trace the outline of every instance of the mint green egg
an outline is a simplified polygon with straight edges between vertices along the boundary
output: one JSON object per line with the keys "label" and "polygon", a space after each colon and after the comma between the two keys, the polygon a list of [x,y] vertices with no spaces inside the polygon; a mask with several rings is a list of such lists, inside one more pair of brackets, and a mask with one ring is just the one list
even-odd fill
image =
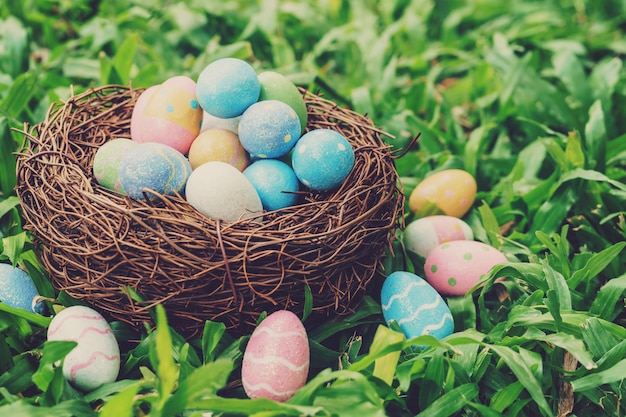
{"label": "mint green egg", "polygon": [[307,108],[304,99],[302,95],[293,82],[283,75],[272,71],[267,71],[257,75],[261,86],[259,101],[266,100],[276,100],[281,101],[289,105],[296,113],[300,121],[301,128],[301,132],[304,132],[308,122]]}
{"label": "mint green egg", "polygon": [[95,154],[92,168],[94,177],[99,184],[108,189],[124,194],[126,194],[119,180],[119,167],[122,156],[132,147],[138,144],[130,139],[122,138],[118,138],[107,142],[100,147]]}

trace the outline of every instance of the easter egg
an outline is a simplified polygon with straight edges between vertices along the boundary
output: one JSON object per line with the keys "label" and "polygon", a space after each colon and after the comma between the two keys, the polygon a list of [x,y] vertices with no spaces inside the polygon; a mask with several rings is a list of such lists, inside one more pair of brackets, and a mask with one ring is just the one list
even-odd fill
{"label": "easter egg", "polygon": [[119,183],[129,196],[136,199],[144,199],[143,188],[153,189],[161,194],[171,194],[182,191],[192,170],[188,160],[179,152],[169,146],[158,143],[142,143],[133,147],[122,156],[119,167]]}
{"label": "easter egg", "polygon": [[253,332],[246,347],[243,357],[241,372],[243,389],[250,398],[265,398],[281,402],[288,400],[301,388],[305,385],[309,369],[310,355],[307,333],[299,318],[293,312],[282,310],[269,314]]}
{"label": "easter egg", "polygon": [[262,159],[253,163],[242,172],[255,188],[261,200],[264,209],[269,211],[276,210],[294,205],[298,197],[296,193],[299,188],[299,183],[297,178],[291,167],[282,161],[273,159]]}
{"label": "easter egg", "polygon": [[195,95],[195,83],[191,78],[184,76],[177,76],[169,79],[160,85],[150,94],[145,103],[145,107],[141,108],[142,102],[136,103],[131,118],[131,138],[138,143],[156,142],[170,146],[183,154],[187,153],[192,142],[199,133],[203,115],[203,111]]}
{"label": "easter egg", "polygon": [[474,240],[459,240],[441,244],[433,249],[426,258],[424,269],[426,278],[431,285],[443,295],[460,296],[465,294],[480,281],[481,277],[489,272],[493,266],[507,262],[507,259],[503,253],[489,245]]}
{"label": "easter egg", "polygon": [[300,121],[301,129],[302,134],[307,126],[308,119],[307,108],[303,96],[293,82],[283,75],[279,73],[271,71],[259,73],[258,78],[261,86],[259,101],[268,100],[276,100],[281,101],[289,105],[296,113]]}
{"label": "easter egg", "polygon": [[232,118],[220,118],[212,115],[204,111],[203,114],[203,118],[200,132],[202,133],[207,130],[216,128],[225,129],[237,133],[238,131],[238,127],[241,116],[237,116]]}
{"label": "easter egg", "polygon": [[458,169],[449,169],[438,172],[427,177],[417,185],[415,189],[411,192],[409,199],[409,207],[412,212],[417,212],[427,203],[432,203],[444,214],[458,218],[463,217],[471,207],[475,200],[477,189],[477,185],[475,180],[468,172]]}
{"label": "easter egg", "polygon": [[123,194],[125,193],[119,181],[119,166],[123,155],[133,146],[138,144],[130,139],[122,138],[107,141],[99,148],[94,156],[93,164],[92,168],[94,177],[98,183],[108,189],[116,191]]}
{"label": "easter egg", "polygon": [[297,114],[289,105],[277,100],[266,100],[251,105],[243,114],[239,123],[238,130],[239,139],[244,148],[251,154],[260,158],[278,158],[289,152],[300,138],[301,127]]}
{"label": "easter egg", "polygon": [[454,332],[454,321],[449,308],[439,293],[426,281],[415,274],[404,271],[395,271],[385,278],[381,291],[381,301],[383,316],[386,322],[395,321],[399,325],[407,339],[428,334],[438,339],[445,338]]}
{"label": "easter egg", "polygon": [[35,297],[39,296],[36,287],[29,274],[21,269],[5,263],[0,263],[0,301],[9,306],[15,308],[20,308],[32,312],[40,314],[44,312],[45,306],[43,302],[34,303]]}
{"label": "easter egg", "polygon": [[76,347],[66,355],[63,365],[63,375],[73,386],[86,391],[91,391],[107,383],[115,381],[118,375],[120,367],[120,352],[118,344],[110,326],[98,312],[88,307],[82,306],[72,306],[62,310],[52,319],[47,332],[47,341],[73,341],[77,343]]}
{"label": "easter egg", "polygon": [[216,128],[204,131],[195,139],[190,148],[188,157],[192,170],[206,162],[213,161],[222,161],[230,164],[242,171],[249,165],[249,157],[246,151],[241,144],[236,133],[225,129]]}
{"label": "easter egg", "polygon": [[254,187],[241,171],[227,163],[219,161],[210,161],[196,168],[190,176],[186,186],[186,199],[196,210],[210,218],[232,222],[242,219],[256,217],[261,218],[263,206],[259,196]]}
{"label": "easter egg", "polygon": [[207,113],[220,118],[231,118],[241,115],[247,108],[258,100],[260,92],[260,84],[255,70],[245,61],[234,58],[223,58],[210,63],[200,74],[197,81],[196,92],[200,105]]}
{"label": "easter egg", "polygon": [[404,235],[404,242],[407,250],[426,258],[432,249],[442,243],[458,240],[474,240],[473,232],[469,225],[459,218],[445,215],[435,215],[418,219],[413,221],[405,228]]}
{"label": "easter egg", "polygon": [[136,142],[140,143],[144,142],[141,137],[141,122],[142,116],[147,104],[154,93],[154,92],[158,90],[159,85],[155,85],[148,88],[141,93],[134,105],[131,117],[131,122],[130,126],[131,138]]}
{"label": "easter egg", "polygon": [[353,149],[347,139],[338,132],[328,129],[315,129],[302,136],[296,145],[292,154],[292,166],[295,173],[300,182],[310,189],[319,191],[330,190],[339,186],[348,176],[354,165],[355,157]]}

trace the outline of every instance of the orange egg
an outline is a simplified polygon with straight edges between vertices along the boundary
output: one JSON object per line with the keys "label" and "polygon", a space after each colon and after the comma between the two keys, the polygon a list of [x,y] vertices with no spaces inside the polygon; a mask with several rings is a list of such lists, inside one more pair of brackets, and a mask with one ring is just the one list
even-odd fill
{"label": "orange egg", "polygon": [[427,177],[421,182],[417,186],[412,192],[409,198],[409,207],[412,212],[416,213],[429,202],[437,207],[443,214],[459,218],[464,216],[473,204],[476,196],[477,186],[476,182],[472,175],[463,170],[457,169],[449,169],[438,172]]}

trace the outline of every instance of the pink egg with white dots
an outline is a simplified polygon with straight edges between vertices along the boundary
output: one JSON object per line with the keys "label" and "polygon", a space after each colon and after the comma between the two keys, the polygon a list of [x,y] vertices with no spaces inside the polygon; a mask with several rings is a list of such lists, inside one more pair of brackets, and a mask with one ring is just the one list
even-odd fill
{"label": "pink egg with white dots", "polygon": [[300,319],[292,312],[285,310],[280,310],[267,316],[253,332],[244,352],[241,372],[243,389],[250,398],[265,398],[281,402],[288,400],[306,383],[310,360],[310,350],[306,331]]}
{"label": "pink egg with white dots", "polygon": [[481,280],[482,276],[486,274],[495,266],[507,262],[507,258],[503,253],[491,246],[478,241],[468,240],[458,240],[441,244],[434,248],[427,256],[424,267],[424,272],[427,280],[440,294],[450,296],[460,296],[464,295]]}
{"label": "pink egg with white dots", "polygon": [[409,199],[409,207],[412,212],[419,213],[426,208],[430,204],[442,214],[460,218],[467,213],[474,203],[477,191],[477,185],[473,176],[469,173],[463,170],[457,169],[447,169],[435,173],[422,180],[411,193]]}

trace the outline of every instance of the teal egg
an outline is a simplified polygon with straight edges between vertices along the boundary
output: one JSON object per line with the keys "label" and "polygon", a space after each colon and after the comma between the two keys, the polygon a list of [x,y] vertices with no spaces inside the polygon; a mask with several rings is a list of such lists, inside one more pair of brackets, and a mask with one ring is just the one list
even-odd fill
{"label": "teal egg", "polygon": [[431,335],[438,339],[446,337],[454,332],[454,322],[450,309],[439,293],[425,280],[415,274],[404,271],[397,271],[392,273],[385,279],[381,292],[381,302],[384,319],[388,323],[393,320],[398,324],[407,338],[411,338],[424,335]]}
{"label": "teal egg", "polygon": [[15,308],[19,308],[40,314],[44,312],[45,307],[43,302],[39,302],[33,306],[33,299],[39,295],[34,283],[29,275],[21,269],[5,263],[0,263],[0,301],[9,306]]}
{"label": "teal egg", "polygon": [[94,157],[92,169],[94,177],[99,184],[108,189],[124,194],[124,190],[119,181],[119,167],[122,156],[131,148],[138,144],[130,139],[120,138],[105,142],[97,151]]}
{"label": "teal egg", "polygon": [[[119,182],[128,195],[136,199],[145,199],[143,188],[152,189],[160,194],[169,195],[182,192],[192,171],[190,164],[186,157],[175,149],[161,143],[142,143],[136,145],[122,157],[119,167]],[[151,193],[147,192],[148,197]]]}
{"label": "teal egg", "polygon": [[259,195],[264,209],[270,211],[276,210],[292,206],[296,203],[298,197],[296,193],[299,188],[299,183],[297,178],[291,167],[282,161],[273,159],[262,159],[253,163],[244,170],[243,173],[253,185]]}
{"label": "teal egg", "polygon": [[302,136],[295,146],[292,155],[292,167],[300,182],[310,189],[318,191],[324,191],[337,188],[348,176],[354,165],[355,158],[354,151],[346,138],[338,132],[328,129],[315,129]]}

